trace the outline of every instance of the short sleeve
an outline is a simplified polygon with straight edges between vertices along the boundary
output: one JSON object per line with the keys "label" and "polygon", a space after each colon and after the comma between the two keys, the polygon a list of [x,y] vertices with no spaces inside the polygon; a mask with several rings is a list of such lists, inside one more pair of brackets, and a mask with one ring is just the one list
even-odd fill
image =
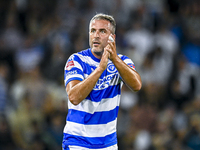
{"label": "short sleeve", "polygon": [[84,79],[83,68],[81,64],[82,64],[82,62],[78,56],[79,55],[73,54],[72,54],[67,61],[64,69],[64,81],[65,87],[70,81],[74,80],[78,80],[82,81]]}
{"label": "short sleeve", "polygon": [[128,57],[127,56],[121,55],[121,58],[127,65],[135,70],[136,70],[134,62]]}

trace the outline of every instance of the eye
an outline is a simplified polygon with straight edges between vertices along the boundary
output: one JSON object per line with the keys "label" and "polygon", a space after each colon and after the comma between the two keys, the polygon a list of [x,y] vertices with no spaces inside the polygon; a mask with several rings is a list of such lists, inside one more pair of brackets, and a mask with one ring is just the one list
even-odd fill
{"label": "eye", "polygon": [[99,31],[102,33],[106,33],[106,31],[104,30]]}
{"label": "eye", "polygon": [[91,33],[95,33],[95,30],[93,29],[89,32]]}

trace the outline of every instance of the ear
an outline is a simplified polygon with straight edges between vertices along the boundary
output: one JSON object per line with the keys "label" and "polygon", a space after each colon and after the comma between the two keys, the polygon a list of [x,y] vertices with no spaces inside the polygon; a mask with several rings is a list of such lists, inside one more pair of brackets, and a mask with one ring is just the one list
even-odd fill
{"label": "ear", "polygon": [[114,39],[116,39],[116,34],[111,34]]}

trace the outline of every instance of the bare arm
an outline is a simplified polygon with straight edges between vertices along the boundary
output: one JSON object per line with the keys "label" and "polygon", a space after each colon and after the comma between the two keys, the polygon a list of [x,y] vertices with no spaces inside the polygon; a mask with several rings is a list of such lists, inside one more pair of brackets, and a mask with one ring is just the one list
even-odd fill
{"label": "bare arm", "polygon": [[142,85],[141,77],[140,76],[134,69],[130,67],[117,56],[116,58],[112,60],[112,61],[116,67],[122,78],[125,83],[134,91],[139,91],[141,89]]}
{"label": "bare arm", "polygon": [[[135,70],[130,67],[124,62],[121,59],[117,54],[116,49],[115,41],[109,41],[109,46],[104,49],[110,53],[110,59],[114,64],[121,76],[124,82],[134,91],[139,91],[141,89],[142,85],[141,77],[140,76]],[[112,36],[113,38],[115,37],[113,36]]]}
{"label": "bare arm", "polygon": [[68,97],[71,103],[75,105],[77,105],[83,100],[87,97],[92,90],[99,78],[105,69],[106,69],[108,61],[109,53],[105,51],[103,54],[100,64],[86,79],[82,81],[74,80],[69,82],[66,87],[66,90],[68,94]]}

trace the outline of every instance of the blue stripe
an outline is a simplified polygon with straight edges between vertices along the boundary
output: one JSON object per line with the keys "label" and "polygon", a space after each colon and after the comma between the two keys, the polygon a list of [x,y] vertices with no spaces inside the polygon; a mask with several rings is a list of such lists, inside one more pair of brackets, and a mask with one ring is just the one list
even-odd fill
{"label": "blue stripe", "polygon": [[[84,76],[81,70],[75,67],[70,70],[71,71],[65,70],[64,75],[64,80],[65,80],[67,76],[78,74],[82,75],[84,78]],[[66,81],[65,86],[71,81],[73,80],[77,80],[82,81],[83,79],[79,77],[72,77],[74,78],[70,78]]]}
{"label": "blue stripe", "polygon": [[113,133],[104,137],[87,137],[77,136],[69,134],[64,133],[63,140],[63,147],[67,147],[69,145],[79,146],[89,148],[94,148],[92,149],[98,148],[96,149],[101,148],[103,148],[111,146],[117,144],[117,137],[116,132]]}
{"label": "blue stripe", "polygon": [[101,90],[92,90],[90,94],[88,94],[90,95],[85,98],[87,99],[95,102],[99,102],[103,99],[108,98],[112,98],[116,96],[121,94],[121,90],[120,83],[117,85],[109,86],[108,88]]}
{"label": "blue stripe", "polygon": [[83,56],[89,56],[90,54],[90,48],[86,49],[82,51],[78,52],[78,54],[81,54]]}
{"label": "blue stripe", "polygon": [[69,82],[73,80],[77,80],[82,81],[84,80],[81,78],[76,77],[74,78],[70,78],[70,79],[66,81],[65,86],[66,87]]}
{"label": "blue stripe", "polygon": [[82,124],[86,125],[97,124],[105,124],[110,122],[116,119],[117,117],[119,107],[118,105],[115,109],[108,111],[100,112],[96,112],[93,114],[92,114],[85,112],[72,109],[69,109],[68,112],[67,121],[69,121]]}
{"label": "blue stripe", "polygon": [[78,74],[82,75],[83,76],[84,76],[83,72],[78,68],[77,67],[73,67],[73,68],[69,70],[65,70],[64,75],[64,80],[65,80],[67,76]]}
{"label": "blue stripe", "polygon": [[[96,68],[96,66],[93,66],[85,62],[81,62],[82,67],[84,72],[84,74],[86,74],[90,75],[92,72],[91,67],[94,71]],[[79,63],[80,63],[80,62],[79,61]]]}

